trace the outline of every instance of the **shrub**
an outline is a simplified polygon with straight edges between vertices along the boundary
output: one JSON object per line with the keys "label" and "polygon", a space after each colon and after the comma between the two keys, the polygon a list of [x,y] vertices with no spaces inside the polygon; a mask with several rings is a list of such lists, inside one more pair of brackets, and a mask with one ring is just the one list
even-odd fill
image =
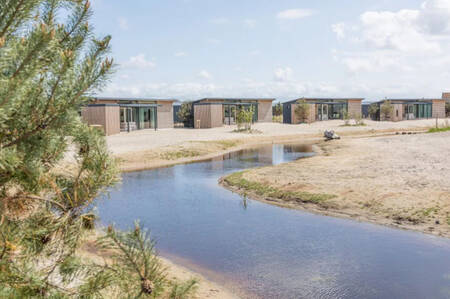
{"label": "shrub", "polygon": [[279,116],[273,116],[272,118],[272,122],[277,123],[282,123],[283,121],[283,116],[281,115],[277,115]]}
{"label": "shrub", "polygon": [[[101,88],[108,80],[113,68],[112,59],[107,57],[111,37],[95,38],[89,21],[91,14],[90,2],[86,0],[11,0],[0,2],[0,241],[0,298],[98,298],[102,297],[123,298],[139,296],[149,298],[160,293],[165,283],[164,274],[158,264],[151,241],[140,230],[138,224],[133,232],[121,234],[110,228],[104,238],[104,248],[112,250],[113,254],[110,265],[80,259],[77,255],[85,237],[95,224],[93,210],[94,200],[117,182],[117,168],[106,147],[106,142],[102,132],[83,123],[79,115],[79,108],[89,103],[89,97]],[[70,167],[64,167],[64,157],[67,153],[73,156]],[[175,292],[179,294],[188,289],[188,285]]]}
{"label": "shrub", "polygon": [[273,116],[281,116],[283,112],[283,107],[281,103],[279,101],[273,108]]}
{"label": "shrub", "polygon": [[186,127],[193,127],[194,123],[193,106],[192,102],[183,102],[181,106],[179,111],[177,113],[178,118],[183,122],[185,128]]}
{"label": "shrub", "polygon": [[376,119],[379,109],[379,106],[375,103],[374,103],[370,105],[368,111],[369,115],[371,118],[372,119]]}
{"label": "shrub", "polygon": [[238,131],[249,131],[251,130],[251,126],[253,121],[254,107],[245,108],[243,107],[239,109],[238,109],[236,117],[236,124],[237,122]]}
{"label": "shrub", "polygon": [[394,111],[394,107],[389,100],[387,101],[386,101],[381,105],[380,112],[383,117],[384,120],[390,120],[393,112]]}
{"label": "shrub", "polygon": [[364,119],[362,118],[362,114],[360,113],[358,113],[354,115],[355,125],[358,126],[365,126]]}
{"label": "shrub", "polygon": [[300,121],[301,123],[305,123],[308,122],[310,113],[310,104],[307,103],[305,99],[297,101],[297,102],[294,113]]}

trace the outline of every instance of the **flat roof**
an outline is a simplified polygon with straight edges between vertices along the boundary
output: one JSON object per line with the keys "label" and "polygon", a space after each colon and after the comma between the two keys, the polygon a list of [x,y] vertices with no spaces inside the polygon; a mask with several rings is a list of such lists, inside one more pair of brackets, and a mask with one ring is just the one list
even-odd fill
{"label": "flat roof", "polygon": [[98,103],[96,104],[88,104],[87,107],[97,107],[101,106],[102,107],[106,106],[125,107],[159,107],[163,105],[159,104],[138,104],[120,103]]}
{"label": "flat roof", "polygon": [[283,103],[294,103],[300,100],[313,101],[321,101],[330,102],[338,100],[344,101],[353,100],[359,100],[363,101],[365,99],[363,98],[352,97],[338,98],[330,98],[312,97],[303,97],[297,99],[285,102]]}
{"label": "flat roof", "polygon": [[214,97],[210,98],[204,98],[194,101],[194,103],[207,100],[216,100],[225,102],[228,101],[273,101],[277,99],[273,98],[227,98]]}
{"label": "flat roof", "polygon": [[167,99],[149,98],[137,98],[129,97],[131,98],[123,97],[94,97],[95,100],[104,101],[108,100],[119,101],[152,101],[171,102],[177,102],[180,100],[174,99]]}
{"label": "flat roof", "polygon": [[416,102],[433,101],[439,100],[441,101],[446,99],[438,98],[424,98],[410,99],[404,98],[406,99],[384,99],[374,103],[382,103],[386,101],[397,102]]}

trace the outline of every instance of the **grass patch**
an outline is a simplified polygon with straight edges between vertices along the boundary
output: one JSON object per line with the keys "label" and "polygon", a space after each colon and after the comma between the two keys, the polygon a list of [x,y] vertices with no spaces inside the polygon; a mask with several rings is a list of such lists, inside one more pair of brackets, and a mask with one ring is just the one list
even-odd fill
{"label": "grass patch", "polygon": [[273,116],[272,118],[272,122],[281,123],[283,123],[283,115],[279,115],[277,116]]}
{"label": "grass patch", "polygon": [[254,129],[236,129],[231,132],[236,133],[254,134],[262,134],[262,132],[258,130]]}
{"label": "grass patch", "polygon": [[326,194],[317,194],[305,192],[284,191],[277,188],[256,182],[248,181],[243,177],[244,171],[240,171],[242,172],[237,172],[225,177],[224,181],[228,184],[232,186],[237,187],[246,191],[250,191],[255,193],[259,196],[280,199],[288,202],[295,201],[293,202],[312,203],[318,204],[320,205],[326,201],[335,197],[334,195]]}
{"label": "grass patch", "polygon": [[198,151],[195,150],[181,149],[182,150],[170,151],[159,154],[162,159],[169,160],[175,160],[183,158],[187,158],[200,156],[202,153]]}
{"label": "grass patch", "polygon": [[238,141],[232,140],[222,140],[213,142],[218,144],[223,148],[221,149],[226,149],[237,146],[239,143]]}
{"label": "grass patch", "polygon": [[363,123],[360,123],[356,124],[345,124],[339,126],[341,127],[356,127],[367,126],[367,124]]}
{"label": "grass patch", "polygon": [[437,133],[450,131],[450,126],[446,127],[440,128],[432,128],[428,130],[428,133]]}
{"label": "grass patch", "polygon": [[211,145],[217,145],[223,150],[225,150],[236,146],[240,144],[241,142],[237,140],[219,140],[215,141],[195,141],[194,143],[206,144]]}

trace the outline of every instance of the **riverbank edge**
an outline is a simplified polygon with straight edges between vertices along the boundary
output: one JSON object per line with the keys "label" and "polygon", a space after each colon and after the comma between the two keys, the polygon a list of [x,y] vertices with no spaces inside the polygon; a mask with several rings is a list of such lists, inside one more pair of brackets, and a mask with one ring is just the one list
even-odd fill
{"label": "riverbank edge", "polygon": [[[316,145],[324,140],[321,132],[317,134],[295,134],[279,136],[272,136],[250,140],[247,142],[230,148],[205,155],[174,160],[152,162],[143,163],[138,166],[133,166],[120,164],[119,168],[122,173],[135,172],[170,167],[177,165],[202,162],[234,152],[247,149],[270,144],[283,143],[292,143],[299,142]],[[176,273],[183,272],[190,277],[197,278],[200,288],[206,288],[213,292],[219,291],[214,298],[239,298],[239,296],[224,286],[214,281],[210,280],[196,271],[181,265],[167,258],[160,257],[162,262],[166,264],[169,275]],[[367,131],[353,131],[339,134],[343,137],[352,138],[360,138],[390,136],[401,134],[401,132],[424,133],[428,131],[429,127],[418,127],[420,128],[396,129],[391,129]],[[308,208],[292,207],[286,204],[281,204],[262,198],[257,199],[250,195],[249,197],[268,204],[277,205],[281,207],[301,210],[327,216],[344,218],[380,224],[376,222],[368,220],[360,220],[350,216],[345,217],[344,215],[337,213],[331,213],[330,211],[314,210],[314,205],[310,203]],[[233,186],[226,186],[221,183],[223,187],[238,194],[239,190],[233,190]],[[320,152],[320,147],[315,147],[315,151]],[[243,136],[240,140],[245,140],[247,136]]]}
{"label": "riverbank edge", "polygon": [[[358,211],[358,213],[353,213],[335,209],[333,205],[324,205],[320,202],[316,203],[303,201],[298,201],[295,203],[285,202],[281,199],[269,196],[257,194],[254,190],[242,188],[229,183],[227,178],[237,173],[235,172],[222,177],[218,181],[219,185],[226,189],[243,197],[280,207],[303,211],[323,216],[332,217],[351,220],[359,222],[364,222],[401,230],[417,232],[429,235],[446,238],[450,238],[450,234],[442,233],[438,233],[429,230],[427,225],[409,225],[405,223],[396,223],[395,220],[368,213],[360,213],[364,211]],[[314,147],[313,147],[316,154],[315,156],[304,158],[302,159],[309,159],[323,155],[329,155],[330,153],[323,151],[319,143],[316,143]],[[297,161],[287,162],[288,164],[293,163]],[[382,137],[380,136],[368,136],[371,137]],[[274,167],[272,166],[263,166],[266,167]],[[281,192],[284,190],[278,190]],[[250,169],[250,171],[255,169]]]}
{"label": "riverbank edge", "polygon": [[[270,144],[294,143],[296,142],[308,144],[312,144],[323,141],[323,132],[315,134],[297,134],[274,136],[262,136],[262,137],[250,135],[238,139],[234,139],[239,145],[231,147],[224,150],[216,151],[203,155],[172,160],[161,160],[139,161],[126,162],[120,161],[121,155],[126,153],[112,155],[119,160],[119,168],[122,173],[135,172],[169,167],[177,165],[195,163],[207,161],[233,152]],[[342,137],[351,138],[360,138],[377,137],[397,135],[406,132],[413,134],[426,133],[430,127],[418,127],[420,128],[398,129],[391,129],[367,131],[352,131],[338,134]],[[137,159],[146,153],[155,151],[154,149],[145,151],[127,152],[126,154],[134,153]]]}
{"label": "riverbank edge", "polygon": [[[166,277],[169,281],[180,282],[187,281],[193,279],[197,282],[193,296],[188,298],[196,299],[209,298],[240,299],[237,295],[229,289],[222,285],[207,278],[201,274],[175,262],[171,259],[158,254],[157,257],[166,273]],[[94,230],[91,234],[85,236],[85,240],[81,248],[77,252],[78,256],[96,263],[102,264],[109,261],[109,257],[101,253],[101,252],[95,244],[95,239],[105,234],[103,228],[99,227]]]}

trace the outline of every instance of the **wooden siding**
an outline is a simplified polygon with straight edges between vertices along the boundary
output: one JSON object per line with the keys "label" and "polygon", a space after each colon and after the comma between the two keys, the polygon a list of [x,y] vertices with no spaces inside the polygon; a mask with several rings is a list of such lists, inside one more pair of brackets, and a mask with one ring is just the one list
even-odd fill
{"label": "wooden siding", "polygon": [[223,124],[223,119],[222,104],[211,104],[209,105],[194,105],[194,127],[198,129],[203,128],[208,128],[221,127]]}
{"label": "wooden siding", "polygon": [[120,107],[116,106],[105,106],[105,134],[108,135],[119,134],[120,132]]}
{"label": "wooden siding", "polygon": [[160,128],[172,128],[174,127],[173,114],[173,103],[171,102],[158,102],[158,105],[161,105],[157,107],[157,123],[158,123],[157,127]]}
{"label": "wooden siding", "polygon": [[221,127],[223,124],[223,106],[219,104],[220,105],[210,105],[211,115],[211,126],[212,128],[217,127]]}
{"label": "wooden siding", "polygon": [[362,115],[362,100],[353,100],[349,99],[348,102],[348,113],[350,117],[361,117]]}
{"label": "wooden siding", "polygon": [[392,104],[393,108],[392,115],[391,113],[390,121],[396,122],[399,121],[403,120],[404,106],[403,104]]}
{"label": "wooden siding", "polygon": [[258,122],[272,122],[272,101],[258,101]]}
{"label": "wooden siding", "polygon": [[120,111],[118,106],[89,106],[82,108],[82,117],[84,121],[90,125],[98,125],[102,126],[103,132],[104,130],[105,135],[111,135],[120,133]]}
{"label": "wooden siding", "polygon": [[194,128],[198,129],[205,128],[211,128],[211,105],[194,105]]}
{"label": "wooden siding", "polygon": [[432,103],[432,117],[435,118],[444,118],[446,117],[445,110],[445,100],[433,100]]}
{"label": "wooden siding", "polygon": [[85,122],[89,125],[101,125],[106,135],[106,120],[105,107],[107,106],[90,106],[88,107],[83,107],[82,110],[82,117]]}

